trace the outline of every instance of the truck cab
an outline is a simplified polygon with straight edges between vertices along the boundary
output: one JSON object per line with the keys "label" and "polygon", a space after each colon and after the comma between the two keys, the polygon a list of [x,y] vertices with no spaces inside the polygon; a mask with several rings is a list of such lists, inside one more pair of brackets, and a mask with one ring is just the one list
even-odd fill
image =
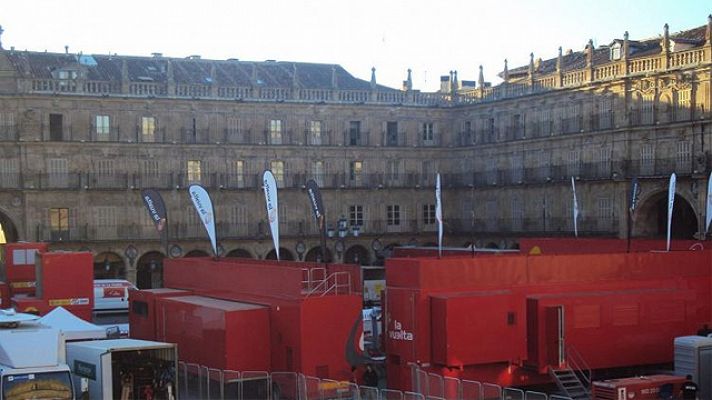
{"label": "truck cab", "polygon": [[34,322],[38,317],[30,314],[16,313],[12,310],[0,310],[0,400],[11,400],[47,398],[69,400],[75,399],[70,367],[65,363],[64,338],[59,330],[50,328]]}
{"label": "truck cab", "polygon": [[75,399],[70,369],[67,365],[48,367],[20,368],[11,368],[0,364],[0,399],[5,400],[11,400],[43,398],[70,400]]}

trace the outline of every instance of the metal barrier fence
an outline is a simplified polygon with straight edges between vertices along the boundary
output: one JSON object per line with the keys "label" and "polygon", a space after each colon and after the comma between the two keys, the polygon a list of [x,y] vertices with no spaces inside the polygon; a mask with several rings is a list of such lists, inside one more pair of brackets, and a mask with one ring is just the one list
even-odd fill
{"label": "metal barrier fence", "polygon": [[178,399],[228,400],[402,400],[572,400],[568,397],[512,388],[503,388],[499,385],[449,377],[445,377],[414,368],[413,375],[416,379],[413,381],[414,391],[402,391],[361,386],[351,382],[323,379],[292,372],[238,371],[214,369],[190,363],[179,362],[178,379]]}

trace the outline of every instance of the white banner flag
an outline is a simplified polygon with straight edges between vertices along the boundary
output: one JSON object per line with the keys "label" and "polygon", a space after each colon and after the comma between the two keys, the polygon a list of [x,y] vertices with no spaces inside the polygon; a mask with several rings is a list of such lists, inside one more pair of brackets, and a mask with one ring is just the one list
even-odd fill
{"label": "white banner flag", "polygon": [[577,224],[577,220],[579,213],[579,212],[576,193],[575,182],[573,175],[571,178],[571,182],[573,195],[573,224],[575,236],[576,238],[578,235]]}
{"label": "white banner flag", "polygon": [[676,187],[676,174],[672,173],[669,184],[668,199],[668,204],[667,227],[667,239],[666,250],[670,252],[671,236],[671,225],[673,209]]}
{"label": "white banner flag", "polygon": [[197,184],[191,184],[188,189],[190,197],[197,212],[206,230],[210,240],[214,255],[218,256],[216,236],[216,230],[213,206],[212,202],[208,193],[203,187]]}
{"label": "white banner flag", "polygon": [[707,198],[706,215],[705,232],[705,236],[706,236],[710,226],[710,222],[712,222],[712,171],[708,179]]}
{"label": "white banner flag", "polygon": [[278,207],[277,188],[276,181],[273,174],[269,169],[263,172],[263,187],[265,196],[266,208],[272,237],[278,262],[280,260],[279,247],[279,224]]}
{"label": "white banner flag", "polygon": [[439,256],[443,255],[442,254],[442,248],[443,226],[442,212],[441,193],[441,183],[440,174],[438,173],[436,177],[436,189],[435,193],[436,197],[436,209],[435,211],[436,215],[436,219],[438,223],[438,244]]}

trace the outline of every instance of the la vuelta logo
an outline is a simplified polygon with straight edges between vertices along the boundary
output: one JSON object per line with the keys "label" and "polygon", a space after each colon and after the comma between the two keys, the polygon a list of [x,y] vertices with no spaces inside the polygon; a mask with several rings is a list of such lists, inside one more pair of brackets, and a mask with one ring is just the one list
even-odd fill
{"label": "la vuelta logo", "polygon": [[401,322],[394,320],[394,329],[388,331],[388,335],[390,339],[396,340],[411,341],[413,340],[413,333],[407,331],[403,329]]}

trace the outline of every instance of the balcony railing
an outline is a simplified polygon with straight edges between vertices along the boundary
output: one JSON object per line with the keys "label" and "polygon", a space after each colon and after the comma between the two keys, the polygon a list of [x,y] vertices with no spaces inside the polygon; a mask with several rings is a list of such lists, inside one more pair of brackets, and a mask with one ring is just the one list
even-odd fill
{"label": "balcony railing", "polygon": [[[566,234],[574,232],[572,218],[552,217],[548,215],[545,219],[543,215],[538,218],[525,217],[517,218],[497,218],[499,217],[468,219],[447,219],[444,224],[447,232],[465,235],[475,233],[532,235],[549,234]],[[604,235],[613,235],[618,233],[619,227],[619,221],[613,217],[599,218],[588,217],[577,220],[577,227],[579,234],[587,236]]]}
{"label": "balcony railing", "polygon": [[[668,176],[674,172],[681,176],[705,173],[707,160],[698,160],[688,157],[617,161],[585,162],[544,165],[539,167],[487,169],[477,169],[471,172],[444,173],[442,183],[445,188],[462,188],[525,185],[569,180],[572,176],[584,180],[599,180],[622,179],[637,177],[657,177]],[[203,173],[199,179],[184,173],[82,173],[76,172],[62,173],[0,172],[0,189],[55,190],[91,190],[95,189],[116,190],[153,188],[167,190],[182,189],[193,183],[199,183],[208,189],[235,190],[252,190],[261,188],[261,173]],[[435,182],[435,173],[385,173],[381,172],[352,174],[341,172],[316,175],[299,172],[285,174],[276,178],[280,189],[302,189],[308,180],[314,178],[322,189],[407,189],[433,187]]]}

